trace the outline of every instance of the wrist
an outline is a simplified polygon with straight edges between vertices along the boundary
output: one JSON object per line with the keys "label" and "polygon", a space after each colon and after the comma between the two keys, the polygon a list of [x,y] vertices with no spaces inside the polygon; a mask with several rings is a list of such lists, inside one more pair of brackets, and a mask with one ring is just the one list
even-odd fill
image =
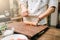
{"label": "wrist", "polygon": [[39,15],[38,19],[41,20],[42,19]]}
{"label": "wrist", "polygon": [[28,13],[28,11],[22,11],[22,13]]}
{"label": "wrist", "polygon": [[29,10],[26,9],[24,9],[20,12],[27,12]]}
{"label": "wrist", "polygon": [[25,11],[21,13],[21,16],[24,17],[28,16],[28,11]]}

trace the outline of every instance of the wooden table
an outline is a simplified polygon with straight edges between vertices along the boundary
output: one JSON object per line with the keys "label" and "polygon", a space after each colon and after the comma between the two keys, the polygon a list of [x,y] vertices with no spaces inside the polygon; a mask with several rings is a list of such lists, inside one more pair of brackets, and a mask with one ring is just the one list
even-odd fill
{"label": "wooden table", "polygon": [[37,34],[41,32],[43,29],[43,32],[45,28],[46,30],[47,26],[37,26],[27,25],[22,22],[14,22],[9,24],[8,23],[8,27],[14,27],[15,28],[15,32],[16,32],[26,35],[30,37],[32,37]]}

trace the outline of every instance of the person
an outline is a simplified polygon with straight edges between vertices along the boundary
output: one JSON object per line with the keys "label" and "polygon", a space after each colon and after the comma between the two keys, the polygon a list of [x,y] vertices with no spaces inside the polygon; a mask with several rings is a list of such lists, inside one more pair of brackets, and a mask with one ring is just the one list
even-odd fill
{"label": "person", "polygon": [[27,24],[36,25],[42,25],[47,24],[47,16],[48,16],[54,12],[55,12],[55,10],[57,7],[57,0],[20,0],[21,10],[21,15],[23,18],[23,22]]}

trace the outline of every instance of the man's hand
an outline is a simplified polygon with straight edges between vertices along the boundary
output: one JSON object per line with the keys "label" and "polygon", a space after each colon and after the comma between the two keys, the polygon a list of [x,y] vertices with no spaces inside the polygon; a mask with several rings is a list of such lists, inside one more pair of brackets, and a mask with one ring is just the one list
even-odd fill
{"label": "man's hand", "polygon": [[28,11],[24,11],[26,12],[22,12],[21,15],[23,17],[24,17],[28,16]]}
{"label": "man's hand", "polygon": [[34,25],[32,26],[37,26],[39,21],[40,21],[39,17],[36,21],[24,21],[25,24]]}
{"label": "man's hand", "polygon": [[41,22],[41,18],[39,16],[38,19],[36,23],[37,26],[40,20]]}
{"label": "man's hand", "polygon": [[35,22],[31,22],[27,21],[23,23],[31,25],[36,26],[38,24]]}
{"label": "man's hand", "polygon": [[55,11],[55,7],[53,6],[51,7],[49,7],[45,12],[38,16],[40,17],[37,18],[42,19],[48,16],[54,12]]}

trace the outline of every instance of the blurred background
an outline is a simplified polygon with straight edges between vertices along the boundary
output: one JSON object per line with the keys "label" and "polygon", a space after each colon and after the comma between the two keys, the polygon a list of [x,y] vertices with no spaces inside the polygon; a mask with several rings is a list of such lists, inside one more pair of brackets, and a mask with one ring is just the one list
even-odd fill
{"label": "blurred background", "polygon": [[[0,15],[5,15],[7,17],[11,17],[12,18],[13,17],[20,16],[21,9],[20,6],[19,0],[0,0]],[[51,14],[49,18],[47,19],[49,19],[48,24],[52,26],[57,26],[55,25],[60,24],[60,18],[59,20],[60,16],[59,18],[60,14],[60,7],[59,9],[60,5],[60,0],[56,0],[58,1],[57,5],[57,9],[56,9],[55,13]]]}

